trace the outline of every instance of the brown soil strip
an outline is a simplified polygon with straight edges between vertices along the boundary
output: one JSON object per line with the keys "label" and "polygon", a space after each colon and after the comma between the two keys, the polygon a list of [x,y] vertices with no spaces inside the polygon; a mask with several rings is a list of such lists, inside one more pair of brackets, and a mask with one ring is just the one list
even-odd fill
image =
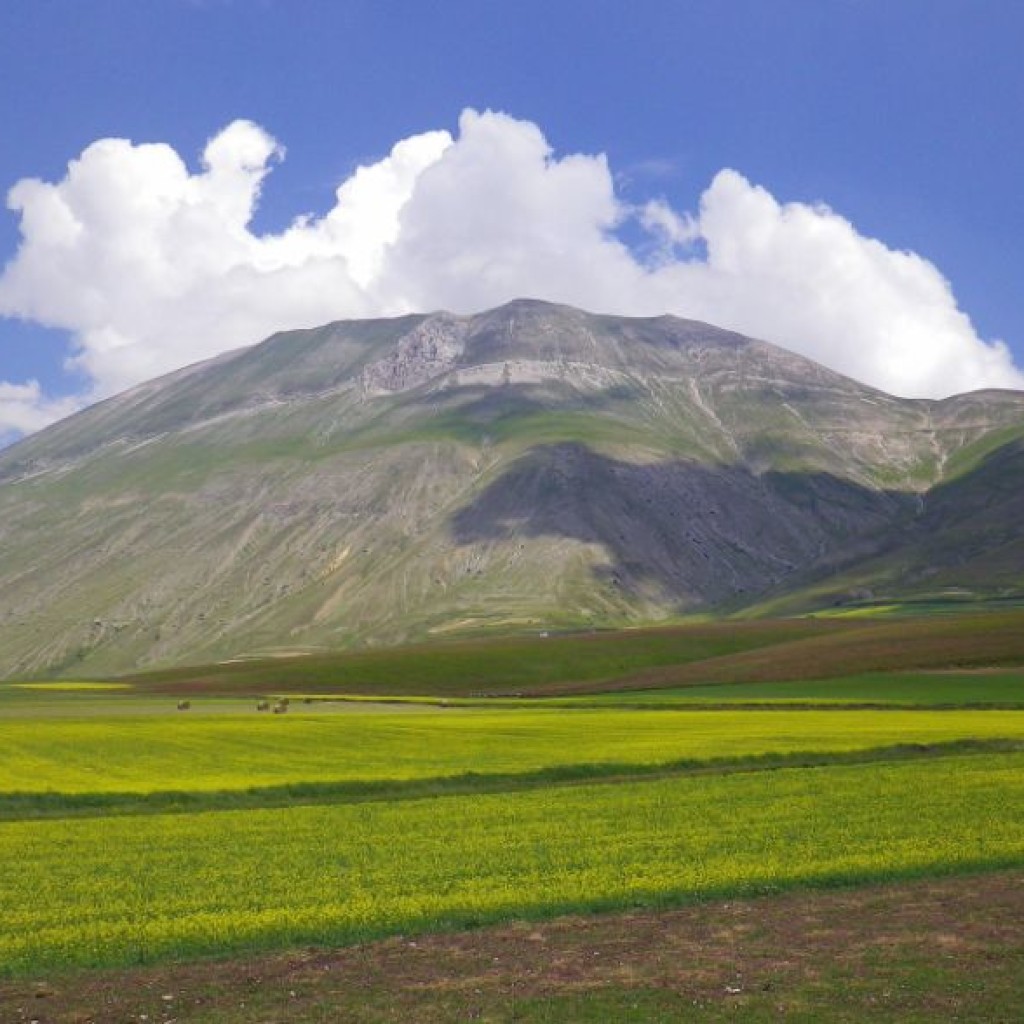
{"label": "brown soil strip", "polygon": [[[628,1020],[922,1020],[1020,1021],[1019,984],[1024,975],[1024,869],[990,874],[703,904],[675,910],[564,918],[541,924],[518,923],[458,933],[398,938],[335,950],[312,949],[223,960],[0,982],[0,1020],[7,1024],[106,1024],[110,1022],[298,1022],[309,1021],[394,1022],[600,1020],[586,1007],[622,997],[641,1014]],[[642,1015],[650,1000],[659,1007],[657,1015]]]}

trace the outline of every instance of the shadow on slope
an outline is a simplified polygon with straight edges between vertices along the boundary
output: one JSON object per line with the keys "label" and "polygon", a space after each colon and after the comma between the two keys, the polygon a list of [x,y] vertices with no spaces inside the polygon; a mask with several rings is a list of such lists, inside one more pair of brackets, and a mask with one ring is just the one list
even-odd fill
{"label": "shadow on slope", "polygon": [[1024,540],[1020,525],[1024,518],[1024,439],[1018,437],[978,457],[971,469],[930,489],[923,497],[919,514],[907,523],[908,529],[891,534],[870,558],[845,564],[837,574],[809,577],[800,588],[785,592],[758,609],[768,615],[786,615],[808,607],[846,604],[851,593],[870,595],[874,603],[930,600],[938,608],[982,601],[1019,600],[1024,593]]}
{"label": "shadow on slope", "polygon": [[875,491],[824,473],[755,473],[742,466],[709,466],[681,460],[644,464],[621,461],[594,452],[579,443],[538,447],[523,457],[452,519],[451,531],[459,544],[548,536],[566,538],[603,547],[610,563],[594,570],[606,585],[637,595],[647,594],[685,606],[700,603],[719,604],[765,591],[791,574],[856,553],[864,555],[874,551],[890,529],[914,513],[915,497],[892,491]]}
{"label": "shadow on slope", "polygon": [[988,453],[967,473],[935,488],[927,494],[923,512],[915,528],[915,542],[907,557],[910,579],[951,587],[964,587],[982,593],[1009,588],[1019,592],[1024,584],[1024,539],[1021,534],[1021,524],[1024,519],[1024,440],[1018,438]]}

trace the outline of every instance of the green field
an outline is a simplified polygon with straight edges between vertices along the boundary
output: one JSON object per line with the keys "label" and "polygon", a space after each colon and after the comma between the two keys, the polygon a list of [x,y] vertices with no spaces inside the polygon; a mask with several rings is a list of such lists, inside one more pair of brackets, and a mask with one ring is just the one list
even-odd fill
{"label": "green field", "polygon": [[1024,669],[1012,671],[983,670],[975,672],[947,671],[871,673],[843,678],[800,681],[720,684],[634,691],[628,694],[619,693],[597,694],[572,700],[574,705],[629,704],[655,705],[779,703],[954,707],[992,705],[1009,708],[1024,708]]}
{"label": "green field", "polygon": [[667,689],[715,684],[813,682],[883,674],[997,668],[1024,670],[1024,608],[1001,608],[984,614],[942,615],[919,617],[722,621],[620,631],[522,636],[312,655],[258,658],[156,671],[122,678],[135,692],[227,696],[286,693],[466,697],[529,695],[588,694],[598,691]]}
{"label": "green field", "polygon": [[[250,694],[301,693],[308,671],[274,673],[271,663],[227,668],[229,684],[210,670],[119,680],[119,687],[0,683],[0,973],[22,979],[34,973],[320,945],[584,911],[667,906],[795,888],[824,887],[1024,866],[1024,679],[1007,622],[993,620],[987,634],[994,653],[986,664],[980,653],[978,623],[945,625],[947,662],[930,655],[919,668],[771,679],[770,651],[787,665],[810,646],[832,665],[869,663],[895,637],[872,627],[751,628],[737,639],[706,625],[583,638],[440,645],[421,674],[388,680],[386,670],[409,669],[418,651],[364,653],[335,677],[321,658],[311,704],[295,696],[286,714],[259,712]],[[484,698],[476,691],[503,692],[512,679],[544,679],[544,697]],[[673,675],[698,669],[712,677],[705,684],[666,685]],[[377,672],[360,700],[352,672]],[[731,679],[738,663],[758,666],[758,678]],[[489,651],[502,686],[485,687]],[[931,627],[908,623],[903,630],[922,643]],[[727,664],[718,682],[709,668]]]}
{"label": "green field", "polygon": [[317,655],[245,659],[231,662],[155,671],[125,678],[137,688],[148,692],[233,694],[275,692],[333,692],[402,695],[468,695],[476,693],[507,693],[573,682],[588,684],[606,683],[637,672],[687,665],[807,638],[850,631],[849,624],[804,619],[781,622],[715,623],[621,631],[562,634],[533,633],[529,636],[452,642]]}

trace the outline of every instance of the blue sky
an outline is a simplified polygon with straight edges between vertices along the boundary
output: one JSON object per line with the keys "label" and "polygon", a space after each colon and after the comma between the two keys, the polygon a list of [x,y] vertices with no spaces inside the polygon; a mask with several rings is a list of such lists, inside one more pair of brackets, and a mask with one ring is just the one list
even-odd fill
{"label": "blue sky", "polygon": [[[257,240],[280,234],[301,214],[323,219],[339,203],[334,191],[359,168],[378,165],[399,141],[444,129],[456,143],[441,160],[442,141],[422,142],[401,199],[432,190],[399,216],[419,225],[417,240],[388,235],[382,285],[336,283],[338,260],[359,261],[338,240],[333,265],[308,272],[311,238],[266,276],[269,247],[244,265],[259,296],[307,287],[337,294],[336,302],[270,301],[259,316],[235,316],[226,295],[252,306],[227,256],[203,280],[184,278],[177,307],[158,288],[160,331],[108,290],[122,288],[145,303],[150,282],[125,273],[89,276],[106,258],[98,226],[79,260],[61,264],[38,226],[34,262],[19,249],[20,210],[0,215],[0,313],[0,435],[5,398],[21,405],[5,426],[23,431],[86,401],[264,330],[327,315],[391,313],[416,300],[470,310],[516,286],[595,306],[605,294],[614,311],[700,314],[792,346],[858,377],[903,393],[939,394],[988,383],[1017,385],[1012,364],[1024,366],[1024,311],[1020,302],[1024,205],[1020,200],[1024,112],[1024,6],[1010,0],[763,0],[587,2],[228,0],[9,0],[0,7],[0,190],[32,177],[57,187],[86,148],[104,137],[167,144],[196,176],[207,141],[241,118],[286,149],[283,158],[268,155],[247,186],[260,200],[245,228]],[[562,240],[540,225],[526,240],[515,225],[492,225],[487,175],[494,176],[494,204],[554,223],[576,192],[592,204],[566,221]],[[423,236],[444,233],[460,189],[472,199],[455,241],[441,253]],[[948,353],[918,382],[906,368],[928,363],[928,331],[948,337]],[[96,170],[106,202],[116,202],[120,152]],[[588,158],[578,183],[544,173],[575,153]],[[574,270],[533,281],[520,267],[557,258]],[[798,317],[775,306],[807,302],[809,273],[822,308]],[[741,265],[692,268],[715,252],[743,251]],[[459,125],[465,108],[508,114],[507,121]],[[246,160],[258,137],[237,132],[227,160]],[[491,264],[508,267],[487,287],[459,283]],[[778,245],[757,264],[750,248],[769,229]],[[885,337],[873,362],[856,359],[874,331]],[[617,268],[638,280],[621,294],[608,286]],[[814,239],[824,233],[846,254],[833,261]],[[890,358],[905,326],[909,338],[900,369]],[[823,276],[834,265],[833,277],[856,276],[849,290]],[[452,164],[446,200],[438,162]],[[540,158],[526,124],[551,148]],[[997,358],[985,347],[999,338],[1010,350]],[[914,305],[944,309],[918,321]],[[625,244],[636,265],[608,247]],[[793,267],[789,279],[778,279],[772,267]],[[905,302],[891,293],[909,279]]]}

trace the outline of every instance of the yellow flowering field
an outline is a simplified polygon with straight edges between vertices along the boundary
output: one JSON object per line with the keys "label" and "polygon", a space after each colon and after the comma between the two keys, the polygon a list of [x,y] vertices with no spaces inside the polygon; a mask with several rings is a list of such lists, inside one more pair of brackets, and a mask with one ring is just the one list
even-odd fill
{"label": "yellow flowering field", "polygon": [[1024,754],[975,755],[890,764],[866,764],[543,788],[522,792],[275,809],[0,823],[0,962],[7,973],[85,964],[108,964],[303,943],[341,943],[390,932],[410,932],[520,916],[545,916],[568,910],[659,904],[786,887],[981,869],[1024,861]]}
{"label": "yellow flowering field", "polygon": [[140,716],[0,718],[0,793],[63,794],[240,791],[295,784],[425,779],[458,776],[535,772],[573,765],[630,766],[790,753],[868,750],[895,744],[935,744],[961,740],[1024,740],[1024,711],[1003,711],[749,710],[514,709],[495,711],[449,708],[409,714],[386,711],[357,713],[304,711],[296,705],[286,716],[254,712],[203,716],[194,711]]}

